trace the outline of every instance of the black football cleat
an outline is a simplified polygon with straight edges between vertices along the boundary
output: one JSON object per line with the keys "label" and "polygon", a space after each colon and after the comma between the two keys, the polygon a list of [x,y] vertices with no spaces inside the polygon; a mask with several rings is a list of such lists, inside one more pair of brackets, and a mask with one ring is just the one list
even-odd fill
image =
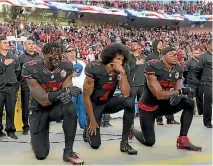
{"label": "black football cleat", "polygon": [[179,136],[177,139],[177,145],[176,145],[178,149],[185,149],[191,151],[201,151],[202,149],[202,147],[196,146],[191,143],[187,136]]}
{"label": "black football cleat", "polygon": [[122,152],[126,152],[130,155],[137,155],[138,152],[129,145],[128,142],[121,141],[120,146],[120,151]]}
{"label": "black football cleat", "polygon": [[78,154],[74,152],[68,152],[70,151],[65,152],[64,150],[63,159],[65,162],[73,163],[71,164],[75,165],[83,165],[84,163],[84,161],[80,158]]}

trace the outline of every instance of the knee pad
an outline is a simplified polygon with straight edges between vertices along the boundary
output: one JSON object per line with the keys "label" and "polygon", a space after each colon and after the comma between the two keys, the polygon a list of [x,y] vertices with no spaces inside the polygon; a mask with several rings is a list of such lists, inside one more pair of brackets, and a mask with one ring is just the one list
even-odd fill
{"label": "knee pad", "polygon": [[77,113],[75,104],[73,102],[69,102],[71,103],[65,104],[61,107],[63,107],[63,109],[65,116],[70,116],[68,117],[72,116],[70,117],[76,117],[77,119]]}
{"label": "knee pad", "polygon": [[127,97],[127,99],[126,97],[123,103],[123,104],[126,109],[130,109],[134,110],[134,104],[135,104],[133,99],[129,97]]}

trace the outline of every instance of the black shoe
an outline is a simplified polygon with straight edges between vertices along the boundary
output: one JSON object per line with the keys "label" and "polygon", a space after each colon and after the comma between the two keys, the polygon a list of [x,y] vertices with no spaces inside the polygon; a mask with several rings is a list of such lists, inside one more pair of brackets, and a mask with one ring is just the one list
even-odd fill
{"label": "black shoe", "polygon": [[6,136],[6,134],[2,131],[0,131],[0,139]]}
{"label": "black shoe", "polygon": [[14,132],[10,132],[12,133],[8,133],[7,136],[12,139],[18,139],[18,137],[16,136]]}
{"label": "black shoe", "polygon": [[129,145],[128,142],[121,141],[120,146],[120,151],[122,152],[126,152],[130,155],[137,155],[138,152]]}
{"label": "black shoe", "polygon": [[187,136],[179,136],[177,139],[177,144],[176,145],[178,149],[186,149],[190,151],[201,151],[202,149],[202,147],[194,145],[195,144],[192,144]]}
{"label": "black shoe", "polygon": [[207,124],[206,126],[205,124],[205,127],[210,128],[212,128],[212,125],[211,124]]}
{"label": "black shoe", "polygon": [[202,115],[204,113],[202,112],[198,112],[198,115]]}
{"label": "black shoe", "polygon": [[162,121],[157,121],[157,123],[156,121],[157,125],[164,125]]}
{"label": "black shoe", "polygon": [[24,128],[22,132],[22,135],[28,135],[29,129],[30,128]]}
{"label": "black shoe", "polygon": [[175,120],[167,120],[167,124],[175,124],[179,125],[180,123]]}
{"label": "black shoe", "polygon": [[88,142],[87,135],[87,128],[85,128],[83,134],[83,138],[84,142]]}
{"label": "black shoe", "polygon": [[71,151],[69,152],[70,151],[65,152],[64,150],[63,159],[64,161],[72,163],[74,165],[83,165],[84,163],[84,162],[79,156],[77,153]]}

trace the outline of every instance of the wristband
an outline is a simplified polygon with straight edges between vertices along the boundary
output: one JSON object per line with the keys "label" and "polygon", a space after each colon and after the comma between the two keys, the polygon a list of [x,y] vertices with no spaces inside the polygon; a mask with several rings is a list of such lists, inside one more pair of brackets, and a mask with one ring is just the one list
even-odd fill
{"label": "wristband", "polygon": [[54,103],[58,101],[59,100],[58,96],[64,91],[64,89],[60,89],[60,90],[55,92],[51,92],[48,94],[48,98],[51,103]]}

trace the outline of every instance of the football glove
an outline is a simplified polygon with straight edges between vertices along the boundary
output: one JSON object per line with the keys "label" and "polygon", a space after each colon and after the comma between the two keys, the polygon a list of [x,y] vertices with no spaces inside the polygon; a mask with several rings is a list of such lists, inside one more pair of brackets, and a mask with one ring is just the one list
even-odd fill
{"label": "football glove", "polygon": [[183,95],[173,95],[169,97],[170,105],[174,106],[178,105],[183,97]]}

